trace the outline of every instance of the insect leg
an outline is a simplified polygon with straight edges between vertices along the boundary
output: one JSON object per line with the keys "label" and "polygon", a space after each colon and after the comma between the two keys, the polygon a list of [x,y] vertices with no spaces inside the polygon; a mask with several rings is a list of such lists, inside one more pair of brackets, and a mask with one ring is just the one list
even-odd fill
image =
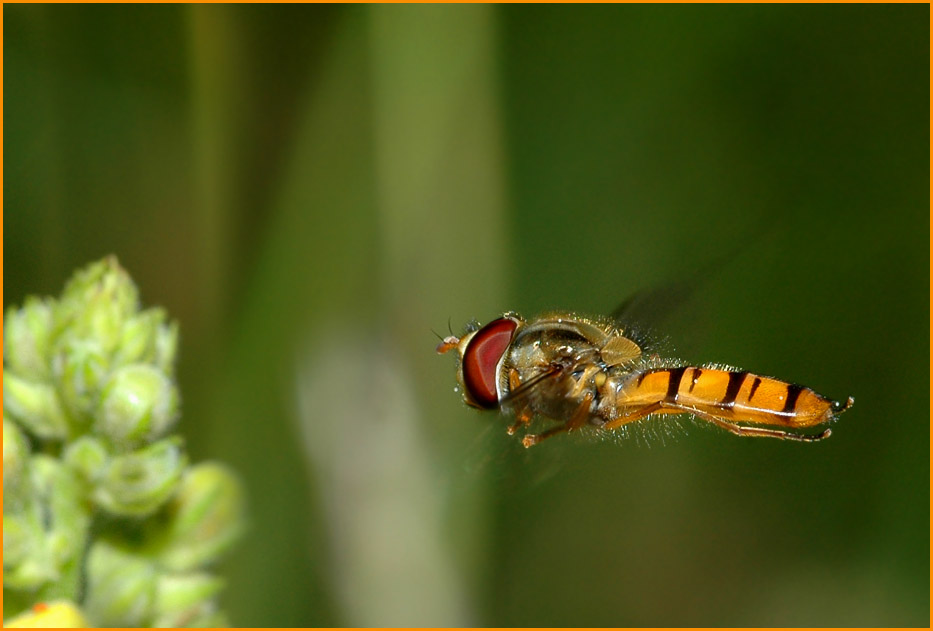
{"label": "insect leg", "polygon": [[693,410],[688,410],[693,414],[699,418],[709,421],[722,428],[738,436],[764,437],[768,437],[805,442],[815,442],[826,438],[831,435],[831,429],[827,428],[822,432],[818,434],[807,435],[794,433],[775,429],[744,426]]}
{"label": "insect leg", "polygon": [[601,429],[609,430],[614,429],[622,425],[636,421],[655,413],[663,413],[661,402],[655,402],[631,413],[612,420],[601,426]]}
{"label": "insect leg", "polygon": [[[516,422],[507,429],[508,435],[512,435],[524,425],[530,422],[533,417],[533,413],[530,406],[526,400],[520,407],[515,410]],[[518,371],[513,368],[509,372],[510,392],[518,390],[521,385],[521,383]]]}
{"label": "insect leg", "polygon": [[591,413],[591,407],[594,397],[592,393],[587,393],[570,419],[565,423],[540,434],[528,434],[523,437],[522,444],[527,448],[539,443],[543,440],[551,436],[564,432],[571,432],[585,424]]}
{"label": "insect leg", "polygon": [[523,410],[521,413],[517,414],[514,422],[504,431],[510,436],[522,428],[522,425],[526,425],[531,419],[533,415],[531,414],[525,414]]}
{"label": "insect leg", "polygon": [[709,414],[691,407],[665,401],[661,401],[649,405],[628,415],[610,421],[603,425],[601,429],[614,429],[624,424],[638,420],[654,413],[688,413],[710,422],[738,436],[763,437],[768,437],[805,442],[811,442],[821,440],[831,435],[831,430],[828,428],[819,434],[811,435],[798,434],[777,429],[752,427],[737,424]]}
{"label": "insect leg", "polygon": [[524,410],[516,414],[516,421],[507,428],[507,434],[511,436],[524,425],[528,424],[533,417],[531,413]]}

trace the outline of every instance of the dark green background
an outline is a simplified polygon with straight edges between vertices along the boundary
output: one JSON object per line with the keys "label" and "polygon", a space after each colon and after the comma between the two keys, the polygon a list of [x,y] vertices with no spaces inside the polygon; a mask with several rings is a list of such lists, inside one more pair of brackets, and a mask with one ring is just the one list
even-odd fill
{"label": "dark green background", "polygon": [[[56,294],[73,269],[113,251],[138,281],[147,304],[162,304],[181,321],[182,430],[196,459],[221,458],[239,468],[249,488],[253,529],[226,564],[228,609],[236,625],[450,624],[503,625],[702,625],[927,626],[929,622],[929,6],[218,6],[6,6],[4,10],[4,306],[30,293]],[[632,291],[686,278],[698,297],[669,324],[674,344],[694,362],[720,361],[810,385],[829,396],[856,398],[828,441],[813,445],[747,439],[698,428],[622,444],[556,440],[526,452],[505,436],[503,420],[465,409],[453,392],[453,359],[433,356],[436,331],[515,308],[528,315],[554,306],[605,313]],[[305,423],[353,436],[408,435],[403,452],[392,439],[360,451],[332,451],[350,470],[392,472],[416,455],[425,465],[409,477],[429,490],[430,526],[443,544],[436,561],[451,571],[461,608],[419,618],[430,594],[397,603],[400,615],[356,611],[366,592],[343,598],[338,584],[354,579],[332,544],[339,519],[359,519],[356,494],[326,503],[327,468],[310,460],[299,439],[296,367],[309,361],[342,378],[304,407]],[[387,543],[386,558],[416,556],[388,525],[356,521]],[[387,379],[406,402],[405,418],[380,384]],[[390,571],[382,581],[407,585]]]}

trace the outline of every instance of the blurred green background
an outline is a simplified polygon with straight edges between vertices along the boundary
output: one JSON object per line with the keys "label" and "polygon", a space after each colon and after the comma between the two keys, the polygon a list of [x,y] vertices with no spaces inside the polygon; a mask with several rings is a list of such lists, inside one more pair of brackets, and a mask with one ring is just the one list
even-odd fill
{"label": "blurred green background", "polygon": [[[181,323],[182,426],[194,458],[227,460],[242,473],[251,497],[252,531],[226,563],[226,605],[235,624],[254,626],[400,625],[921,626],[929,625],[929,249],[929,6],[4,6],[4,305],[17,304],[29,293],[57,294],[74,268],[113,252],[139,283],[146,305],[163,304]],[[504,434],[505,420],[466,409],[454,392],[454,361],[434,354],[437,332],[514,308],[527,315],[555,307],[606,313],[632,291],[686,278],[698,297],[666,330],[689,361],[725,362],[811,386],[833,398],[856,397],[829,440],[815,445],[743,439],[685,422],[686,432],[618,444],[555,439],[528,451]]]}

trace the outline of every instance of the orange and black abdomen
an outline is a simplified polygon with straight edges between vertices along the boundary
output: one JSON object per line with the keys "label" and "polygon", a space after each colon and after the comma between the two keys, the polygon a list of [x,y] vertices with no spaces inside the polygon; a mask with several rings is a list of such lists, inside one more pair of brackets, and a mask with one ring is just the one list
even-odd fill
{"label": "orange and black abdomen", "polygon": [[680,367],[648,371],[639,375],[625,389],[626,405],[665,403],[691,409],[734,422],[782,426],[792,428],[806,428],[825,423],[845,407],[820,395],[809,388],[746,372],[696,367]]}

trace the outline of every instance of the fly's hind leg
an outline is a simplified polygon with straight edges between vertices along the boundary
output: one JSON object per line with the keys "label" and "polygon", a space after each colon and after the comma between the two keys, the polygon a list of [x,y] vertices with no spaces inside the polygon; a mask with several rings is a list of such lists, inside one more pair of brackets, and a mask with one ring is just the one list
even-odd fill
{"label": "fly's hind leg", "polygon": [[625,424],[637,421],[652,414],[665,412],[661,402],[657,402],[646,406],[636,411],[609,421],[601,426],[601,429],[608,430],[617,428]]}
{"label": "fly's hind leg", "polygon": [[797,434],[781,430],[766,428],[749,427],[730,422],[710,415],[691,411],[695,415],[716,425],[738,436],[767,437],[804,442],[815,442],[826,438],[831,435],[831,429],[827,428],[822,432],[818,434]]}
{"label": "fly's hind leg", "polygon": [[523,437],[522,442],[523,446],[528,448],[539,443],[543,440],[554,435],[565,432],[571,432],[585,424],[591,413],[591,407],[594,397],[592,393],[587,393],[570,419],[561,425],[550,429],[540,434],[528,434]]}
{"label": "fly's hind leg", "polygon": [[807,435],[769,428],[750,427],[732,422],[691,407],[665,401],[661,401],[649,405],[632,413],[608,422],[601,427],[608,430],[614,429],[624,424],[636,421],[654,413],[688,413],[710,422],[738,436],[763,437],[768,437],[805,442],[812,442],[824,439],[831,435],[831,430],[828,428],[819,434]]}

